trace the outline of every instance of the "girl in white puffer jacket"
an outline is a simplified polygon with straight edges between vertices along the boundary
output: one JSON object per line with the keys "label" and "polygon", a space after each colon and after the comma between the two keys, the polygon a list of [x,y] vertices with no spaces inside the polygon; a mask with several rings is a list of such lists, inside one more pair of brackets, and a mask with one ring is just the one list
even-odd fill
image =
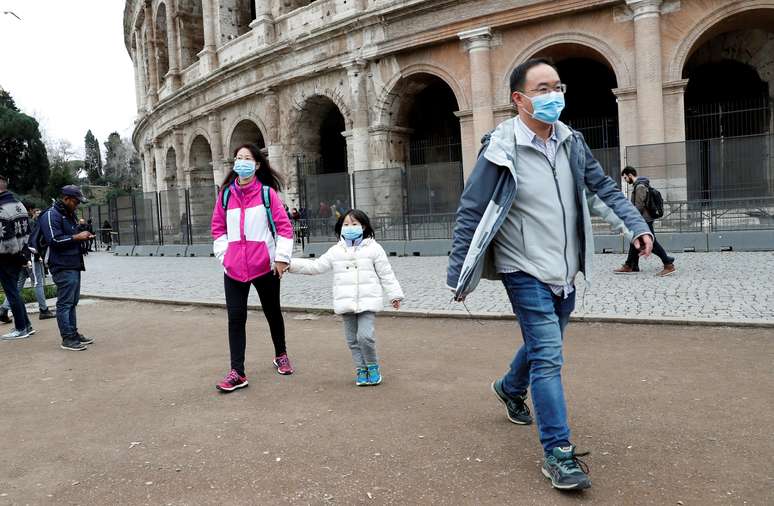
{"label": "girl in white puffer jacket", "polygon": [[399,309],[404,296],[384,250],[376,241],[367,215],[359,210],[350,210],[341,216],[336,224],[335,231],[341,240],[317,260],[292,258],[288,272],[304,274],[320,274],[332,269],[334,273],[333,286],[334,312],[343,316],[345,334],[356,368],[356,386],[378,385],[382,380],[375,347],[374,328],[375,313],[383,309],[383,290],[394,308]]}

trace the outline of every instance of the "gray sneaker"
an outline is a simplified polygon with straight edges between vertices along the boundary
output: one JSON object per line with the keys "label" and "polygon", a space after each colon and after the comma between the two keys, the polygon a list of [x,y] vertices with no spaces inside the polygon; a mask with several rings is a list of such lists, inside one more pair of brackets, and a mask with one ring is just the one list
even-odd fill
{"label": "gray sneaker", "polygon": [[550,479],[553,487],[562,490],[581,490],[591,487],[591,482],[588,476],[588,468],[585,463],[577,457],[589,454],[588,452],[582,453],[576,453],[574,445],[566,447],[561,447],[553,448],[550,454],[546,456],[542,468],[542,472],[545,477]]}
{"label": "gray sneaker", "polygon": [[61,348],[68,351],[83,351],[87,349],[87,346],[83,344],[78,341],[62,341]]}
{"label": "gray sneaker", "polygon": [[24,330],[20,331],[20,330],[15,329],[11,332],[1,336],[0,339],[7,340],[15,340],[27,338],[36,332],[32,327],[29,327]]}
{"label": "gray sneaker", "polygon": [[533,420],[528,407],[525,402],[527,395],[515,397],[508,396],[504,391],[502,387],[502,379],[498,379],[492,383],[491,387],[496,396],[506,406],[506,414],[508,418],[513,424],[526,425],[532,424]]}

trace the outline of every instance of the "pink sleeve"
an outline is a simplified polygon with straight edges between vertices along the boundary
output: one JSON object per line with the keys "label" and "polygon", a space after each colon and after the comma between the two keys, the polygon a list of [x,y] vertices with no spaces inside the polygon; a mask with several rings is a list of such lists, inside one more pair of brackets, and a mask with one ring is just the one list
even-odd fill
{"label": "pink sleeve", "polygon": [[226,214],[221,204],[222,200],[222,193],[219,192],[215,204],[212,217],[211,226],[211,232],[213,240],[215,240],[227,234],[226,219]]}
{"label": "pink sleeve", "polygon": [[287,213],[284,208],[282,200],[274,189],[270,189],[271,206],[272,216],[276,225],[277,233],[279,236],[291,239],[293,238],[293,228]]}

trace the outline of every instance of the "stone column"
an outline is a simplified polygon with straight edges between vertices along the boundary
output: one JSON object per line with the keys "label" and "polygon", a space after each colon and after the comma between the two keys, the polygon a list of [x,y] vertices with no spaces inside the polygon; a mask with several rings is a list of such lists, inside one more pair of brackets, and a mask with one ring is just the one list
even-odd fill
{"label": "stone column", "polygon": [[145,104],[144,98],[144,76],[142,76],[142,68],[139,58],[139,52],[133,47],[131,51],[132,56],[135,78],[136,104],[138,117],[144,113]]}
{"label": "stone column", "polygon": [[685,107],[684,103],[685,91],[688,83],[687,79],[664,83],[663,89],[664,101],[665,142],[671,143],[664,153],[665,161],[665,173],[666,185],[662,186],[668,190],[663,195],[666,200],[678,201],[687,199],[687,157],[685,125]]}
{"label": "stone column", "polygon": [[206,75],[218,68],[217,42],[218,24],[219,24],[217,0],[202,0],[203,19],[204,31],[204,49],[197,55],[200,61],[202,75]]}
{"label": "stone column", "polygon": [[147,51],[148,58],[145,60],[148,66],[149,72],[148,100],[151,106],[155,106],[158,99],[158,85],[159,81],[157,64],[155,56],[156,54],[156,49],[154,31],[154,27],[151,1],[147,0],[144,6],[145,16],[145,27],[143,41]]}
{"label": "stone column", "polygon": [[365,170],[371,168],[369,164],[369,145],[368,128],[369,124],[368,111],[366,61],[356,60],[345,64],[349,78],[350,100],[353,122],[351,142],[352,142],[353,166],[354,171]]}
{"label": "stone column", "polygon": [[661,8],[662,0],[625,0],[633,13],[634,27],[636,75],[637,95],[637,105],[639,121],[639,144],[645,144],[663,143],[664,139],[664,108],[662,86],[661,14]]}
{"label": "stone column", "polygon": [[293,202],[297,207],[298,203],[297,183],[295,180],[295,166],[286,166],[284,162],[284,152],[280,134],[280,117],[279,100],[275,91],[271,89],[263,93],[264,105],[264,114],[266,127],[265,138],[268,154],[269,162],[274,170],[280,173],[283,177],[285,184],[283,192],[285,196],[286,201]]}
{"label": "stone column", "polygon": [[163,191],[167,189],[166,159],[161,141],[157,138],[152,141],[152,148],[155,159],[156,167],[156,191]]}
{"label": "stone column", "polygon": [[[144,146],[144,158],[146,173],[147,174],[146,181],[147,184],[143,187],[144,192],[149,192],[156,191],[156,179],[153,170],[155,163],[155,157],[152,142],[147,142]],[[156,172],[158,172],[158,168],[156,166]]]}
{"label": "stone column", "polygon": [[176,90],[181,86],[180,71],[180,57],[178,33],[178,27],[175,21],[177,14],[177,7],[176,2],[167,2],[167,10],[166,23],[168,40],[167,45],[169,53],[169,70],[166,77],[169,77],[172,92]]}
{"label": "stone column", "polygon": [[482,136],[494,128],[493,103],[491,77],[490,51],[492,34],[489,26],[459,33],[458,37],[464,42],[469,55],[470,86],[473,120],[474,141],[477,146]]}
{"label": "stone column", "polygon": [[459,119],[460,125],[463,165],[463,180],[466,182],[475,165],[477,152],[480,147],[480,137],[476,138],[474,122],[474,117],[472,111],[469,110],[465,111],[458,111],[453,114]]}
{"label": "stone column", "polygon": [[[637,91],[636,87],[628,87],[626,88],[618,88],[611,90],[615,96],[618,109],[620,158],[622,162],[622,167],[630,163],[626,156],[626,150],[627,146],[635,146],[639,144],[638,128]],[[620,182],[620,178],[615,179]]]}
{"label": "stone column", "polygon": [[218,111],[213,111],[208,115],[209,130],[211,142],[211,146],[214,184],[219,186],[222,182],[225,176],[223,168],[224,163],[223,156],[223,148],[221,134],[220,119]]}
{"label": "stone column", "polygon": [[272,15],[271,0],[254,0],[255,4],[256,19],[252,21],[249,25],[253,32],[258,42],[258,46],[268,45],[274,42],[275,37],[274,20]]}
{"label": "stone column", "polygon": [[190,186],[186,180],[185,175],[185,169],[187,161],[187,158],[184,147],[184,134],[182,128],[178,127],[173,129],[173,140],[175,149],[176,161],[176,176],[178,189],[179,188]]}

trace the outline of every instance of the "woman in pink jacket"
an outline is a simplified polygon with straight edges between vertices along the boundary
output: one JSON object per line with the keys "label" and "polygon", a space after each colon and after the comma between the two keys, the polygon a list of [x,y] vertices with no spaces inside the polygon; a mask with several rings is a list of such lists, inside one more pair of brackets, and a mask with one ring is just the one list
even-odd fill
{"label": "woman in pink jacket", "polygon": [[244,367],[246,339],[247,302],[251,284],[256,287],[264,314],[268,322],[275,350],[274,366],[279,374],[293,374],[293,369],[286,353],[284,322],[280,304],[280,279],[288,266],[293,250],[293,230],[278,193],[281,186],[280,176],[271,168],[268,161],[257,146],[248,143],[236,149],[233,169],[224,180],[214,208],[211,227],[214,253],[224,267],[224,284],[227,309],[231,370],[216,388],[224,393],[248,386]]}

